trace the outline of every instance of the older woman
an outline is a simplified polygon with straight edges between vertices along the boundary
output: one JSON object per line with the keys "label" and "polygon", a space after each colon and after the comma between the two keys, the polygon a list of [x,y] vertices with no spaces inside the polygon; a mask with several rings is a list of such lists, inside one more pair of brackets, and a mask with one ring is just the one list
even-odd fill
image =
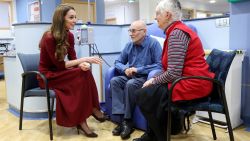
{"label": "older woman", "polygon": [[[205,55],[202,44],[197,34],[194,32],[181,21],[181,15],[182,17],[180,1],[176,0],[163,0],[156,6],[156,18],[159,27],[163,30],[166,35],[162,56],[162,64],[164,71],[163,73],[145,82],[142,89],[139,89],[136,93],[136,101],[149,124],[149,130],[139,138],[133,140],[136,141],[166,141],[166,136],[167,110],[168,89],[173,81],[183,76],[204,76],[212,78],[215,77],[213,73],[209,72],[209,67],[204,58]],[[173,92],[172,100],[176,102],[177,101],[188,100],[198,100],[208,96],[212,89],[212,83],[208,81],[202,80],[184,80],[177,84]]]}

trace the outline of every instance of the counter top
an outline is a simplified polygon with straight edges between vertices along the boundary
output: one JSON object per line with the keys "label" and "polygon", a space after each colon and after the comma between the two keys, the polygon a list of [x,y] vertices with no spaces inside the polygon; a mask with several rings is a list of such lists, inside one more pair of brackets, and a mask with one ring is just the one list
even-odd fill
{"label": "counter top", "polygon": [[15,38],[11,37],[7,37],[1,38],[0,36],[0,40],[13,40]]}

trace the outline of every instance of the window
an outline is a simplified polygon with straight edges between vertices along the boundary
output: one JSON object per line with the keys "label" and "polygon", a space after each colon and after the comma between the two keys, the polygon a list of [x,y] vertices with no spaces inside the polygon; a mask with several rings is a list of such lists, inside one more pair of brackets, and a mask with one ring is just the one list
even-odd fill
{"label": "window", "polygon": [[40,22],[40,5],[38,0],[30,3],[28,3],[29,20],[31,22]]}
{"label": "window", "polygon": [[11,23],[11,2],[5,1],[0,1],[0,18],[1,16],[0,21],[0,29],[10,29]]}

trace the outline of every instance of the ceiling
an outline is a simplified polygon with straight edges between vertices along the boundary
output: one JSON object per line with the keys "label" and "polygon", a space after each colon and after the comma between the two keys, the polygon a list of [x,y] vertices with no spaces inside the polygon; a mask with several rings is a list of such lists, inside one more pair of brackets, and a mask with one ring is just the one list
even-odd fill
{"label": "ceiling", "polygon": [[[210,0],[180,0],[182,7],[186,9],[194,9],[202,11],[207,11],[217,13],[229,13],[229,2],[228,4],[227,0],[216,0],[216,3],[209,3]],[[119,4],[128,3],[128,0],[104,0],[106,5],[115,4]],[[138,2],[140,0],[135,0],[135,2]]]}
{"label": "ceiling", "polygon": [[208,11],[218,13],[229,13],[229,2],[228,4],[227,0],[216,0],[216,3],[209,3],[210,0],[180,0],[180,1],[182,5],[182,7],[194,9],[199,10]]}

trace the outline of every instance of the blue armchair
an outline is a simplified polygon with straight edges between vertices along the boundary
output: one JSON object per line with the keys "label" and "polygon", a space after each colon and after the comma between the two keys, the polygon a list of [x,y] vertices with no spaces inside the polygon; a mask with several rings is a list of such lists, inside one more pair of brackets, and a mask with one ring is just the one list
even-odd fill
{"label": "blue armchair", "polygon": [[[118,115],[112,115],[112,97],[110,87],[110,81],[112,77],[120,75],[118,71],[113,67],[112,67],[108,69],[105,75],[105,115],[106,113],[109,117],[110,116],[111,121],[118,122],[118,123],[121,122],[123,117]],[[135,127],[142,130],[146,130],[147,126],[147,123],[144,117],[139,109],[140,108],[136,106],[135,110],[134,111],[133,117],[134,127]],[[161,71],[162,70],[154,70],[150,72],[148,76],[148,79],[152,78],[155,74]]]}

